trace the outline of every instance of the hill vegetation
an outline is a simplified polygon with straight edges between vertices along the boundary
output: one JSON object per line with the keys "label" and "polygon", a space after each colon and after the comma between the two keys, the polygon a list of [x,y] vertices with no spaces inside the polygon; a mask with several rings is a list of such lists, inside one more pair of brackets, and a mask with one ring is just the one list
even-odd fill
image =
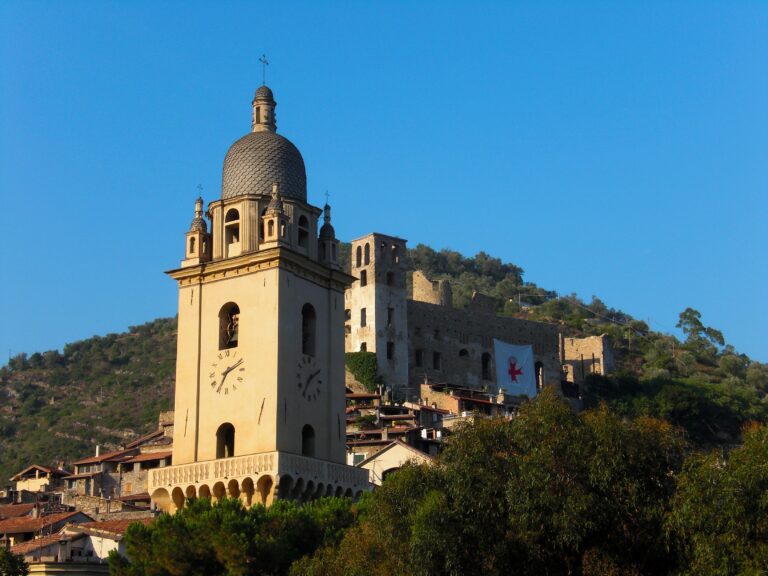
{"label": "hill vegetation", "polygon": [[[691,308],[682,312],[678,321],[686,339],[651,331],[647,325],[593,297],[588,303],[572,295],[562,296],[523,280],[523,269],[482,252],[470,258],[449,250],[436,251],[422,244],[408,251],[409,269],[421,269],[432,279],[448,278],[452,283],[455,307],[465,307],[475,290],[498,298],[498,314],[559,324],[567,335],[579,336],[609,334],[614,347],[619,370],[609,378],[592,377],[583,393],[588,405],[596,406],[602,399],[621,415],[662,417],[686,430],[691,440],[703,446],[738,442],[741,428],[748,421],[768,422],[768,366],[751,360],[728,345],[720,332],[704,324],[699,313]],[[176,321],[172,317],[129,328],[128,333],[99,336],[64,346],[64,350],[18,355],[0,370],[0,478],[2,482],[31,463],[48,464],[91,455],[97,443],[109,449],[154,428],[160,411],[172,408],[176,345]],[[340,260],[349,269],[350,245],[341,245]],[[363,358],[355,364],[359,371],[367,368]]]}

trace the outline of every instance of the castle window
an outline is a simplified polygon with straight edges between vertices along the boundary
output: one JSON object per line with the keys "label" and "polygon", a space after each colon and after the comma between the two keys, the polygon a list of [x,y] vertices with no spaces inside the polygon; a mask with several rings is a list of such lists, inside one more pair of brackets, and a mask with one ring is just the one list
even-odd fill
{"label": "castle window", "polygon": [[196,245],[196,240],[193,236],[189,242],[189,251],[190,255],[195,253]]}
{"label": "castle window", "polygon": [[363,287],[367,285],[367,271],[364,270],[360,272],[360,283],[361,287]]}
{"label": "castle window", "polygon": [[415,363],[416,367],[422,367],[423,365],[423,350],[419,349],[415,349]]}
{"label": "castle window", "polygon": [[459,357],[467,357],[468,355],[468,350],[466,349],[461,349],[459,352]]}
{"label": "castle window", "polygon": [[235,439],[235,430],[233,425],[229,423],[223,423],[218,429],[216,433],[216,459],[234,457]]}
{"label": "castle window", "polygon": [[224,235],[224,241],[227,252],[227,256],[234,256],[239,255],[239,244],[240,240],[239,235],[239,212],[235,209],[230,209],[226,214],[225,218]]}
{"label": "castle window", "polygon": [[438,370],[442,369],[441,368],[441,356],[440,352],[433,352],[433,369]]}
{"label": "castle window", "polygon": [[393,325],[394,315],[394,308],[390,307],[387,310],[387,326],[390,327]]}
{"label": "castle window", "polygon": [[271,238],[274,236],[274,221],[273,219],[269,219],[267,225],[268,230],[267,232],[267,236]]}
{"label": "castle window", "polygon": [[487,352],[482,354],[481,362],[482,370],[482,380],[492,380],[490,365],[491,363],[491,355]]}
{"label": "castle window", "polygon": [[300,247],[307,248],[308,244],[309,234],[308,227],[309,229],[308,219],[302,215],[298,221],[298,244]]}
{"label": "castle window", "polygon": [[394,286],[394,273],[390,271],[386,273],[386,284],[389,286]]}
{"label": "castle window", "polygon": [[399,259],[398,248],[396,245],[392,245],[392,246],[391,250],[392,262],[396,264],[399,263]]}
{"label": "castle window", "polygon": [[386,351],[387,349],[387,359],[391,361],[394,357],[394,350],[395,346],[394,342],[390,341],[388,341]]}
{"label": "castle window", "polygon": [[302,307],[302,353],[306,355],[315,356],[315,351],[316,315],[313,305],[307,303]]}
{"label": "castle window", "polygon": [[345,309],[344,313],[345,317],[345,321],[351,321],[352,316],[351,311],[350,309]]}
{"label": "castle window", "polygon": [[541,391],[543,387],[543,362],[535,362],[535,376],[536,388],[537,392]]}
{"label": "castle window", "polygon": [[362,249],[359,245],[356,249],[356,267],[358,267],[359,268],[362,264]]}
{"label": "castle window", "polygon": [[364,249],[364,264],[367,265],[370,263],[370,245],[366,242]]}
{"label": "castle window", "polygon": [[367,352],[367,343],[364,342],[360,344],[360,352]]}
{"label": "castle window", "polygon": [[360,326],[364,328],[367,324],[367,319],[366,308],[361,308],[360,315]]}
{"label": "castle window", "polygon": [[219,349],[226,349],[233,348],[238,346],[239,325],[239,318],[240,310],[236,303],[226,303],[220,310],[219,315]]}
{"label": "castle window", "polygon": [[303,456],[310,457],[315,457],[315,434],[313,428],[309,425],[305,425],[302,430],[302,445],[301,452]]}

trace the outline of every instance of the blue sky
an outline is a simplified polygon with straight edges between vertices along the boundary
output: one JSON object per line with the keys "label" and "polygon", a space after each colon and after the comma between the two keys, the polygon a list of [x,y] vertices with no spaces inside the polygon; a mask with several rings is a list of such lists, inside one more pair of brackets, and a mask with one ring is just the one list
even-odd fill
{"label": "blue sky", "polygon": [[220,194],[222,160],[230,144],[249,130],[250,99],[261,82],[260,54],[270,57],[267,79],[278,102],[278,130],[299,146],[307,165],[309,200],[319,206],[329,190],[337,234],[346,241],[374,230],[471,255],[481,250],[523,267],[529,280],[560,293],[600,299],[672,334],[679,313],[690,305],[701,312],[704,323],[722,330],[730,344],[759,360],[768,362],[766,288],[768,280],[768,4],[761,2],[478,3],[248,2],[5,2],[0,4],[0,192],[4,237],[0,245],[0,354],[40,351],[176,313],[176,287],[162,272],[178,266],[199,183],[207,202]]}

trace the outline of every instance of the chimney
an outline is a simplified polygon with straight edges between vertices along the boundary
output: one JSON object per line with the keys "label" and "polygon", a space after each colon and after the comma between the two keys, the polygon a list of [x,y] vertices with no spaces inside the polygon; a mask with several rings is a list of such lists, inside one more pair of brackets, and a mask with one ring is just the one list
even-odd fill
{"label": "chimney", "polygon": [[100,456],[100,446],[98,443],[96,446],[95,456],[98,457]]}
{"label": "chimney", "polygon": [[32,518],[39,518],[40,515],[39,504],[36,502],[32,510]]}

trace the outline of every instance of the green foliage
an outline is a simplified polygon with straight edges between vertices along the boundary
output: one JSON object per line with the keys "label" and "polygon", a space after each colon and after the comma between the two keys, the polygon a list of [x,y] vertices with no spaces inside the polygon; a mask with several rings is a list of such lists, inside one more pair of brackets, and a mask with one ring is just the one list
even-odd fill
{"label": "green foliage", "polygon": [[768,574],[768,426],[753,426],[745,431],[743,445],[735,449],[727,456],[718,451],[707,454],[695,454],[689,458],[680,477],[667,528],[674,536],[685,560],[681,574],[690,575],[706,574],[716,576]]}
{"label": "green foliage", "polygon": [[675,566],[675,556],[664,536],[664,523],[675,487],[675,477],[682,465],[685,445],[679,433],[667,423],[649,418],[625,421],[604,407],[578,416],[549,390],[523,407],[517,419],[478,419],[464,426],[446,441],[446,448],[435,466],[407,466],[387,479],[379,490],[371,495],[359,523],[348,530],[338,547],[326,547],[292,567],[292,575],[398,574],[428,575],[561,574],[664,574]]}
{"label": "green foliage", "polygon": [[13,554],[8,550],[3,547],[0,547],[0,576],[27,576],[29,573],[29,568],[22,555]]}
{"label": "green foliage", "polygon": [[347,369],[352,373],[356,380],[365,386],[367,390],[373,392],[382,381],[377,371],[377,365],[376,354],[372,352],[350,352],[345,354],[345,361]]}
{"label": "green foliage", "polygon": [[150,525],[132,524],[126,532],[126,549],[130,562],[114,554],[109,557],[110,572],[113,576],[230,575],[287,574],[292,563],[313,552],[321,546],[334,546],[340,541],[344,530],[354,522],[357,511],[348,499],[326,498],[301,506],[289,501],[278,501],[268,509],[258,505],[246,510],[238,499],[226,499],[215,505],[206,499],[192,501],[181,511],[174,515],[163,515]]}
{"label": "green foliage", "polygon": [[52,464],[59,460],[69,461],[91,454],[97,442],[108,449],[118,448],[120,444],[155,427],[159,411],[170,409],[175,367],[176,333],[176,319],[160,319],[141,326],[131,327],[127,333],[95,337],[66,345],[63,354],[56,351],[17,355],[0,373],[0,402],[10,405],[11,410],[0,417],[0,477],[7,478],[34,462],[43,465]]}

